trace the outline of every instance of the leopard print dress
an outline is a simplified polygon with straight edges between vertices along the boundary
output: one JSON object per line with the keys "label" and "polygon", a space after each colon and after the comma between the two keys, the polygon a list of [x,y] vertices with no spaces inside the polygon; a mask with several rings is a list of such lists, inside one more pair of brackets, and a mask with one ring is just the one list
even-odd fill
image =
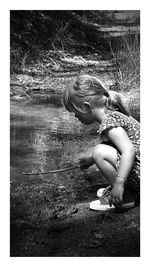
{"label": "leopard print dress", "polygon": [[[108,141],[106,136],[105,135],[105,130],[110,128],[117,127],[122,127],[126,132],[131,141],[135,148],[136,155],[135,156],[134,164],[129,176],[126,181],[126,185],[129,186],[132,190],[137,192],[137,189],[139,192],[140,186],[140,123],[130,116],[129,117],[117,111],[108,111],[105,118],[100,125],[98,133],[100,134],[100,140],[102,143]],[[119,168],[121,158],[121,154],[117,149],[116,162],[116,170],[120,169]]]}

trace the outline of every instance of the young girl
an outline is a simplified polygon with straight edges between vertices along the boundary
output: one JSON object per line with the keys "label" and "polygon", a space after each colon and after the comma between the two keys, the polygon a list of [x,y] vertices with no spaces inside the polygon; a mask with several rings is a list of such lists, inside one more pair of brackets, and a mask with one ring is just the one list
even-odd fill
{"label": "young girl", "polygon": [[[72,88],[66,88],[63,95],[63,101],[65,106],[69,112],[74,112],[76,117],[83,123],[87,125],[91,124],[96,121],[100,124],[99,131],[100,139],[100,143],[94,148],[92,156],[87,158],[82,158],[80,161],[80,165],[81,169],[90,167],[91,165],[95,163],[110,185],[103,193],[103,197],[109,194],[109,205],[115,207],[134,207],[136,198],[139,194],[140,188],[140,128],[140,123],[130,116],[126,107],[125,107],[119,94],[112,91],[107,91],[101,81],[95,77],[88,75],[79,75],[76,80]],[[92,202],[90,207],[94,209],[101,209],[101,201]]]}

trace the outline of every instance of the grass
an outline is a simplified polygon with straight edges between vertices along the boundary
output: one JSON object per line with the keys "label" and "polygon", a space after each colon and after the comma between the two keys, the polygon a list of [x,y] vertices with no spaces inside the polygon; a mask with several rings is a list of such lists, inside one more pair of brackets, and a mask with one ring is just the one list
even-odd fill
{"label": "grass", "polygon": [[138,33],[133,36],[128,32],[127,36],[122,36],[119,40],[117,45],[116,46],[117,48],[115,52],[112,46],[110,39],[109,42],[110,48],[113,60],[115,66],[114,79],[115,83],[114,88],[118,91],[123,91],[121,92],[130,91],[139,91],[140,85],[140,44],[139,35]]}

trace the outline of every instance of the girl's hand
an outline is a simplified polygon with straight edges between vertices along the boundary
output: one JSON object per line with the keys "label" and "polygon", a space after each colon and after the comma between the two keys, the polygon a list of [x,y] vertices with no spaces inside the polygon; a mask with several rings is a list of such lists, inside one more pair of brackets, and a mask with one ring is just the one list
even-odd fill
{"label": "girl's hand", "polygon": [[94,164],[94,161],[92,157],[84,157],[86,158],[81,158],[79,162],[81,170],[82,169],[86,169],[90,167],[90,166]]}
{"label": "girl's hand", "polygon": [[115,182],[115,183],[112,189],[109,201],[110,206],[112,206],[112,203],[115,207],[116,206],[122,205],[121,204],[123,201],[124,185],[124,183],[120,182]]}

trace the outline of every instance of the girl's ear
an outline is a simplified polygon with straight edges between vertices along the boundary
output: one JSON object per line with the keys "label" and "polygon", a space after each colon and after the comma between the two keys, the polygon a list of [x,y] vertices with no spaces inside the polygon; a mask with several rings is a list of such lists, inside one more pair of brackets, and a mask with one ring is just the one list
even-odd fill
{"label": "girl's ear", "polygon": [[88,102],[84,102],[84,107],[87,112],[90,111],[91,111],[91,104]]}

